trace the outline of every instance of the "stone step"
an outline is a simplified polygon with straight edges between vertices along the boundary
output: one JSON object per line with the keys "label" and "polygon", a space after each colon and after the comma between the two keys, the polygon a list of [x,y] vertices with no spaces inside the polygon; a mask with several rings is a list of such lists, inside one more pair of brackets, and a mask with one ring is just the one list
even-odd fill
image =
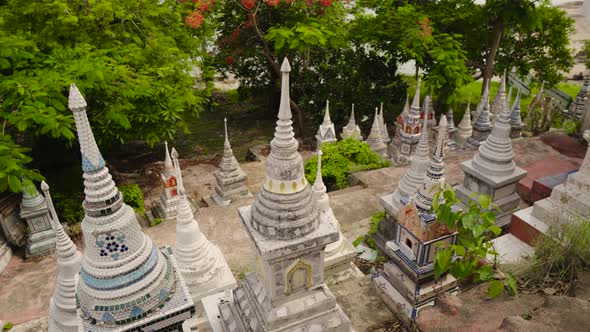
{"label": "stone step", "polygon": [[[520,262],[523,258],[534,256],[534,248],[529,245],[510,233],[508,233],[492,240],[494,248],[498,253],[498,262],[501,264],[511,264]],[[494,257],[490,256],[487,259],[491,261]]]}
{"label": "stone step", "polygon": [[533,216],[532,214],[533,206],[518,211],[513,214],[509,230],[509,233],[528,245],[533,245],[536,238],[546,233],[548,229],[548,225],[544,222]]}

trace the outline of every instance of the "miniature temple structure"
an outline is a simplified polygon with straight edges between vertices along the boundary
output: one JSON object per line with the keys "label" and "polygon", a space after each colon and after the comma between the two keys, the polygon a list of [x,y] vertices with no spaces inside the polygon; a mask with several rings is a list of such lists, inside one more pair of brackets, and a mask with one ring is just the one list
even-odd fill
{"label": "miniature temple structure", "polygon": [[456,187],[457,196],[465,203],[471,199],[474,193],[484,194],[490,196],[493,202],[500,210],[496,215],[496,226],[503,227],[509,224],[512,212],[517,209],[520,203],[520,198],[515,191],[518,181],[526,176],[527,172],[516,165],[513,159],[514,153],[512,148],[510,120],[510,110],[505,108],[505,97],[504,90],[499,90],[498,98],[497,120],[491,133],[479,147],[478,151],[473,158],[462,163],[461,167],[464,172],[464,182]]}
{"label": "miniature temple structure", "polygon": [[463,147],[468,138],[470,138],[472,135],[471,112],[470,109],[470,102],[468,102],[465,112],[458,126],[457,131],[454,136],[454,139],[458,149],[463,149]]}
{"label": "miniature temple structure", "polygon": [[383,143],[386,145],[391,141],[387,127],[387,126],[383,109],[383,102],[381,102],[380,107],[380,113],[379,113],[381,128],[381,135],[383,139]]}
{"label": "miniature temple structure", "polygon": [[83,205],[85,216],[81,225],[84,247],[80,273],[80,281],[77,288],[79,331],[92,332],[115,331],[180,331],[182,324],[194,314],[195,309],[191,296],[177,265],[172,249],[168,247],[157,248],[151,239],[142,232],[133,209],[123,201],[123,197],[113,181],[108,169],[95,141],[86,113],[86,102],[77,88],[73,83],[70,88],[69,107],[73,113],[80,145],[85,191],[85,198]]}
{"label": "miniature temple structure", "polygon": [[414,155],[411,159],[410,167],[399,182],[393,193],[385,195],[380,197],[380,203],[383,207],[385,211],[385,219],[379,223],[379,227],[373,237],[374,242],[382,252],[387,253],[385,249],[386,242],[392,240],[395,234],[395,227],[400,210],[402,206],[402,200],[408,200],[418,189],[423,182],[430,160],[428,129],[428,118],[424,116],[422,126],[423,130]]}
{"label": "miniature temple structure", "polygon": [[351,323],[336,302],[334,296],[324,283],[324,251],[327,245],[338,240],[339,232],[334,220],[323,217],[316,199],[310,186],[305,179],[302,158],[298,151],[298,144],[294,137],[289,99],[289,78],[290,66],[286,58],[281,67],[282,77],[282,90],[277,124],[266,166],[266,178],[253,204],[238,209],[239,216],[251,240],[255,256],[255,271],[246,274],[245,279],[218,304],[222,331],[351,331]]}
{"label": "miniature temple structure", "polygon": [[79,328],[77,312],[77,304],[76,293],[79,277],[82,255],[65,231],[60,223],[49,192],[49,187],[43,180],[41,187],[46,199],[51,215],[51,225],[56,235],[57,276],[53,295],[50,300],[49,308],[48,327],[48,332],[77,332]]}
{"label": "miniature temple structure", "polygon": [[362,133],[361,132],[360,128],[356,123],[354,111],[354,104],[352,104],[352,109],[350,118],[348,123],[347,126],[343,127],[342,133],[341,136],[342,139],[346,139],[351,138],[358,141],[363,141]]}
{"label": "miniature temple structure", "polygon": [[327,142],[331,143],[332,142],[336,142],[337,138],[335,128],[333,123],[331,120],[329,110],[329,102],[330,101],[326,100],[326,107],[324,115],[323,121],[318,129],[316,136],[317,145],[318,147]]}
{"label": "miniature temple structure", "polygon": [[443,224],[437,222],[436,215],[430,213],[436,189],[444,187],[444,156],[443,147],[446,134],[446,117],[442,115],[439,125],[440,129],[435,150],[430,159],[424,179],[412,196],[400,200],[401,207],[396,221],[393,239],[386,243],[386,253],[392,260],[384,265],[383,272],[372,279],[373,284],[381,297],[388,306],[406,326],[411,326],[418,313],[419,309],[431,303],[440,292],[454,291],[457,287],[457,280],[449,274],[445,274],[434,281],[433,264],[438,248],[455,244],[457,237],[457,232],[450,230]]}
{"label": "miniature temple structure", "polygon": [[179,199],[176,226],[176,242],[173,249],[179,268],[195,304],[197,316],[184,324],[190,330],[206,330],[208,324],[201,301],[203,297],[216,293],[222,292],[226,289],[235,287],[236,281],[224,257],[219,248],[212,244],[201,231],[190,206],[184,186],[178,158],[178,154],[174,148],[172,154],[175,172],[178,176]]}
{"label": "miniature temple structure", "polygon": [[[396,123],[396,127],[397,129],[389,148],[389,158],[394,164],[401,165],[408,164],[416,149],[421,136],[422,128],[420,121],[421,114],[420,111],[420,79],[418,79],[416,91],[411,105],[408,109],[407,104],[408,100],[406,98],[406,104],[402,112],[398,117]],[[424,102],[426,109],[426,105],[430,99],[428,95]]]}
{"label": "miniature temple structure", "polygon": [[228,206],[232,201],[252,196],[247,185],[247,176],[240,166],[234,155],[229,141],[227,129],[227,119],[224,119],[225,132],[224,153],[218,170],[214,174],[216,181],[214,189],[210,196],[211,200],[216,204],[220,206]]}
{"label": "miniature temple structure", "polygon": [[164,191],[160,195],[160,199],[152,209],[152,215],[156,218],[160,218],[163,220],[174,220],[177,214],[178,197],[177,178],[169,153],[167,141],[165,141],[165,158],[163,171],[160,175],[160,177]]}
{"label": "miniature temple structure", "polygon": [[356,256],[356,250],[349,241],[345,238],[340,229],[340,225],[334,214],[330,204],[330,199],[327,193],[327,189],[323,182],[321,170],[321,163],[322,151],[318,149],[318,162],[316,179],[312,187],[314,195],[318,202],[320,210],[320,218],[324,218],[329,220],[338,227],[339,237],[338,241],[331,243],[326,246],[324,257],[324,272],[326,283],[338,282],[346,279],[352,277],[362,276],[362,272],[357,268],[353,261]]}
{"label": "miniature temple structure", "polygon": [[377,107],[375,111],[374,121],[373,122],[370,133],[364,143],[368,144],[372,151],[383,157],[387,157],[387,146],[383,143],[383,139],[381,135],[381,131],[380,120]]}
{"label": "miniature temple structure", "polygon": [[487,86],[481,97],[482,99],[476,108],[472,132],[472,136],[467,140],[466,145],[470,148],[477,149],[479,146],[487,137],[491,132],[492,128],[492,124],[490,118],[489,107],[490,109],[489,100],[489,90]]}
{"label": "miniature temple structure", "polygon": [[511,130],[510,137],[513,139],[520,138],[521,136],[522,128],[524,127],[524,123],[522,122],[521,113],[521,92],[519,88],[514,104],[511,109],[510,122]]}
{"label": "miniature temple structure", "polygon": [[46,255],[51,253],[55,250],[56,235],[51,225],[51,215],[45,197],[39,193],[36,187],[31,180],[25,178],[23,181],[23,192],[20,213],[20,217],[26,221],[29,229],[29,234],[27,240],[25,255],[26,259]]}

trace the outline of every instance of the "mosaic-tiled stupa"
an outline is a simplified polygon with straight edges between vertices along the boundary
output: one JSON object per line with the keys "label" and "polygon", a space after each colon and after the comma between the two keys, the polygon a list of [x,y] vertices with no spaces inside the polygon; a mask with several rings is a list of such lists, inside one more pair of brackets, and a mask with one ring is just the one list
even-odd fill
{"label": "mosaic-tiled stupa", "polygon": [[478,151],[473,158],[462,163],[461,167],[465,173],[464,182],[456,188],[457,196],[464,202],[469,201],[474,193],[490,195],[493,203],[501,210],[496,215],[496,223],[499,227],[508,225],[512,212],[518,208],[521,199],[515,191],[517,182],[526,176],[526,171],[516,166],[513,159],[514,153],[512,148],[510,118],[510,110],[506,108],[504,89],[500,89],[497,98],[499,99],[497,113],[497,120],[491,133],[479,147]]}
{"label": "mosaic-tiled stupa", "polygon": [[446,117],[442,115],[439,125],[440,129],[435,150],[431,156],[424,180],[412,197],[401,199],[401,206],[395,225],[394,238],[386,243],[386,253],[392,260],[385,264],[382,273],[376,276],[372,280],[379,294],[386,302],[396,304],[390,307],[407,326],[411,326],[413,321],[416,317],[419,309],[431,303],[438,293],[455,290],[458,282],[450,274],[446,274],[434,280],[433,262],[438,248],[456,243],[457,233],[436,221],[436,215],[431,214],[432,201],[437,188],[441,188],[444,184],[444,156],[443,147],[446,134]]}
{"label": "mosaic-tiled stupa", "polygon": [[324,250],[329,243],[337,242],[339,235],[337,225],[331,220],[323,218],[317,200],[305,178],[302,158],[298,151],[298,144],[294,137],[289,99],[289,62],[285,59],[281,67],[282,77],[281,101],[274,138],[271,142],[271,151],[266,163],[266,178],[253,204],[238,209],[239,216],[251,240],[255,258],[255,271],[248,273],[240,284],[219,307],[222,331],[351,331],[350,321],[337,304],[334,296],[324,284]]}
{"label": "mosaic-tiled stupa", "polygon": [[385,211],[385,219],[379,223],[379,227],[377,231],[373,236],[373,240],[382,252],[386,252],[385,247],[386,242],[393,239],[395,232],[395,227],[400,209],[403,205],[401,200],[408,200],[417,190],[424,180],[430,159],[428,129],[428,118],[427,116],[422,119],[422,131],[419,142],[414,155],[412,156],[409,168],[397,185],[394,192],[380,197],[380,203],[383,207]]}
{"label": "mosaic-tiled stupa", "polygon": [[51,215],[45,198],[37,189],[31,180],[25,178],[23,181],[23,189],[22,200],[20,208],[20,217],[26,221],[29,231],[25,252],[26,258],[31,258],[51,254],[55,247],[56,235],[51,225]]}
{"label": "mosaic-tiled stupa", "polygon": [[312,187],[313,193],[319,203],[320,213],[320,218],[328,219],[338,227],[339,237],[338,241],[331,243],[326,246],[324,260],[325,267],[324,268],[326,281],[333,282],[338,282],[353,277],[362,276],[362,272],[357,268],[353,261],[356,256],[356,250],[348,240],[344,236],[340,230],[340,225],[330,205],[330,199],[327,193],[327,189],[323,181],[321,169],[322,150],[318,150],[318,161],[316,178]]}
{"label": "mosaic-tiled stupa", "polygon": [[[397,129],[394,138],[390,144],[389,153],[390,160],[395,164],[400,165],[409,163],[412,156],[415,153],[420,137],[422,131],[422,127],[420,121],[420,79],[418,79],[415,96],[414,97],[411,105],[409,108],[405,107],[402,112],[398,117],[396,121],[396,127]],[[406,100],[406,105],[407,107],[407,98]]]}
{"label": "mosaic-tiled stupa", "polygon": [[336,133],[334,125],[330,118],[329,107],[329,102],[330,101],[326,100],[326,108],[324,114],[323,122],[319,126],[316,136],[316,141],[318,147],[327,142],[329,143],[337,141]]}
{"label": "mosaic-tiled stupa", "polygon": [[225,136],[224,145],[224,153],[218,170],[214,174],[216,182],[214,190],[210,196],[211,200],[219,206],[227,206],[233,201],[252,196],[247,185],[247,176],[240,166],[233,153],[229,140],[227,128],[227,119],[224,119]]}
{"label": "mosaic-tiled stupa", "polygon": [[352,109],[349,121],[347,125],[348,126],[343,127],[342,133],[341,134],[341,138],[344,139],[351,138],[358,141],[362,141],[363,139],[362,134],[360,128],[356,123],[355,115],[354,110],[354,104],[352,104]]}
{"label": "mosaic-tiled stupa", "polygon": [[77,294],[79,305],[79,330],[87,332],[112,331],[180,331],[182,323],[194,314],[194,305],[185,283],[179,272],[172,250],[168,247],[158,249],[150,238],[142,232],[132,208],[123,202],[123,198],[112,178],[95,141],[86,113],[86,102],[77,87],[72,84],[70,89],[69,106],[73,113],[80,145],[85,191],[85,199],[83,205],[85,216],[81,226],[84,243],[84,248]]}
{"label": "mosaic-tiled stupa", "polygon": [[41,187],[51,214],[51,225],[56,235],[57,276],[54,291],[49,303],[48,332],[77,332],[79,328],[77,312],[77,306],[76,291],[79,279],[79,275],[82,255],[65,231],[60,223],[49,192],[49,187],[43,180]]}
{"label": "mosaic-tiled stupa", "polygon": [[165,140],[165,152],[164,167],[163,171],[160,175],[160,179],[164,190],[160,195],[160,199],[152,209],[152,213],[155,218],[160,218],[164,220],[174,220],[177,214],[178,196],[177,181],[177,177],[171,160],[167,142]]}

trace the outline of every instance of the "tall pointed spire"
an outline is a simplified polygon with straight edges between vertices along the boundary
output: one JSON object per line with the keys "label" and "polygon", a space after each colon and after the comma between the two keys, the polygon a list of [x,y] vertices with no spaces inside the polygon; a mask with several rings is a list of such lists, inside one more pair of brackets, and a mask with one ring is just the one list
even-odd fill
{"label": "tall pointed spire", "polygon": [[320,125],[316,135],[317,147],[321,146],[324,142],[337,142],[335,128],[330,118],[329,107],[329,100],[326,100],[326,107],[322,124]]}
{"label": "tall pointed spire", "polygon": [[383,102],[381,102],[380,107],[380,119],[381,131],[381,135],[385,144],[389,143],[391,139],[390,138],[385,120],[385,117],[383,109]]}
{"label": "tall pointed spire", "polygon": [[457,132],[455,136],[455,141],[459,148],[463,148],[464,143],[472,136],[472,132],[473,128],[472,127],[471,120],[470,101],[469,101],[464,114],[460,123],[459,123]]}
{"label": "tall pointed spire", "polygon": [[352,138],[356,140],[361,141],[363,140],[362,134],[360,128],[356,123],[354,109],[354,102],[352,105],[352,109],[350,118],[348,123],[347,126],[343,127],[342,133],[341,135],[342,139]]}
{"label": "tall pointed spire", "polygon": [[[146,324],[153,323],[146,316],[162,306],[167,306],[159,312],[170,317],[171,324],[181,321],[180,312],[185,304],[191,304],[192,300],[178,304],[174,301],[185,301],[184,283],[177,279],[178,274],[174,269],[173,255],[164,255],[141,230],[132,208],[123,202],[123,197],[115,185],[95,142],[88,120],[85,108],[86,104],[76,86],[72,84],[70,92],[69,105],[74,115],[81,149],[85,194],[83,205],[85,216],[81,225],[85,248],[82,260],[80,273],[81,281],[78,286],[77,293],[83,320],[83,330],[89,330],[99,325],[103,328],[119,328],[124,329],[125,325],[144,319]],[[112,295],[116,288],[116,297]]]}
{"label": "tall pointed spire", "polygon": [[486,94],[486,99],[484,100],[483,107],[477,114],[476,120],[474,123],[474,127],[477,128],[485,130],[491,128],[492,124],[490,119],[490,115],[489,108],[490,110],[489,99],[489,94]]}
{"label": "tall pointed spire", "polygon": [[422,78],[418,77],[417,81],[415,94],[411,105],[410,110],[412,112],[419,113],[420,111],[420,91],[421,79]]}
{"label": "tall pointed spire", "polygon": [[491,113],[492,123],[496,123],[495,122],[500,113],[502,113],[502,110],[505,110],[507,105],[506,100],[506,78],[505,73],[501,81],[499,88],[495,96],[491,106]]}
{"label": "tall pointed spire", "polygon": [[408,199],[414,194],[415,194],[418,188],[423,182],[430,159],[429,156],[428,118],[426,113],[423,119],[421,136],[414,155],[411,159],[410,163],[410,167],[398,184],[393,194],[393,206],[398,209],[404,204],[400,201],[403,199]]}
{"label": "tall pointed spire", "polygon": [[522,121],[521,114],[520,103],[521,105],[521,93],[520,89],[519,89],[513,106],[511,111],[510,120],[510,124],[513,129],[516,128],[521,129],[524,125]]}
{"label": "tall pointed spire", "polygon": [[[281,107],[273,140],[271,142],[271,152],[267,159],[266,172],[266,179],[251,208],[252,224],[263,236],[276,239],[292,238],[296,233],[299,238],[311,232],[318,226],[319,209],[316,201],[313,197],[311,189],[305,178],[302,158],[298,151],[298,143],[294,137],[290,111],[287,112]],[[281,105],[288,105],[289,75],[289,66],[288,61],[285,57],[282,67]],[[296,213],[292,212],[295,206],[300,207]]]}
{"label": "tall pointed spire", "polygon": [[327,190],[324,184],[322,177],[321,161],[322,155],[323,153],[321,149],[318,149],[317,156],[318,159],[317,166],[316,178],[312,187],[314,193],[317,197],[319,200],[325,193],[326,195]]}
{"label": "tall pointed spire", "polygon": [[370,133],[365,142],[370,146],[371,150],[375,152],[381,156],[385,157],[387,153],[387,147],[384,143],[381,134],[381,129],[379,116],[378,112],[378,108],[375,108],[375,112],[373,124]]}
{"label": "tall pointed spire", "polygon": [[453,113],[453,109],[451,108],[448,109],[450,110],[446,113],[447,121],[447,132],[454,131],[456,128],[454,124]]}
{"label": "tall pointed spire", "polygon": [[170,176],[170,175],[174,174],[174,170],[170,156],[169,152],[168,147],[167,141],[165,141],[165,153],[164,170],[163,175],[167,180]]}
{"label": "tall pointed spire", "polygon": [[179,265],[179,269],[185,279],[191,295],[196,304],[205,295],[209,294],[214,290],[219,291],[231,285],[235,284],[235,280],[223,256],[218,248],[209,242],[205,235],[201,232],[197,221],[190,206],[185,188],[183,183],[182,174],[179,163],[177,150],[173,149],[173,155],[175,171],[178,177],[179,187],[179,193],[178,212],[176,220],[176,242],[174,248],[174,252]]}
{"label": "tall pointed spire", "polygon": [[438,132],[437,141],[435,149],[431,156],[424,180],[421,186],[419,186],[416,198],[416,207],[423,212],[429,212],[432,206],[432,202],[434,195],[444,184],[444,144],[446,133],[447,120],[445,116],[441,116],[439,123],[440,130]]}
{"label": "tall pointed spire", "polygon": [[489,109],[489,103],[490,85],[490,81],[492,80],[488,80],[485,85],[479,101],[472,115],[472,117],[475,121],[479,116],[479,115],[483,109],[487,106]]}
{"label": "tall pointed spire", "polygon": [[326,100],[326,107],[324,115],[323,122],[324,125],[328,125],[332,123],[331,120],[329,110],[329,100]]}
{"label": "tall pointed spire", "polygon": [[73,332],[78,331],[78,321],[77,312],[76,291],[82,256],[70,238],[65,232],[60,222],[54,207],[47,183],[43,180],[41,187],[46,199],[52,217],[51,219],[52,227],[56,235],[57,276],[53,295],[50,300],[49,311],[49,332]]}

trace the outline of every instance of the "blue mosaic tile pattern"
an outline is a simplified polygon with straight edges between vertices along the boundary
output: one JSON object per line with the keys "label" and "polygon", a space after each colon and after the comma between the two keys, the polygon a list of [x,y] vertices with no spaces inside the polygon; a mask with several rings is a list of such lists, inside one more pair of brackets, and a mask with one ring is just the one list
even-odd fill
{"label": "blue mosaic tile pattern", "polygon": [[129,250],[129,247],[125,243],[125,234],[114,235],[110,233],[105,234],[107,235],[100,235],[95,242],[100,251],[99,255],[102,257],[110,256],[111,260],[119,260],[120,256]]}
{"label": "blue mosaic tile pattern", "polygon": [[105,162],[101,154],[99,153],[98,157],[99,157],[98,163],[99,164],[95,165],[82,153],[82,168],[84,172],[95,172],[101,169],[105,166]]}
{"label": "blue mosaic tile pattern", "polygon": [[89,275],[82,267],[80,274],[85,284],[95,289],[108,290],[122,288],[132,284],[142,279],[143,276],[151,271],[156,266],[158,259],[158,252],[156,248],[154,248],[148,260],[142,266],[130,273],[125,275],[110,279],[99,279]]}

